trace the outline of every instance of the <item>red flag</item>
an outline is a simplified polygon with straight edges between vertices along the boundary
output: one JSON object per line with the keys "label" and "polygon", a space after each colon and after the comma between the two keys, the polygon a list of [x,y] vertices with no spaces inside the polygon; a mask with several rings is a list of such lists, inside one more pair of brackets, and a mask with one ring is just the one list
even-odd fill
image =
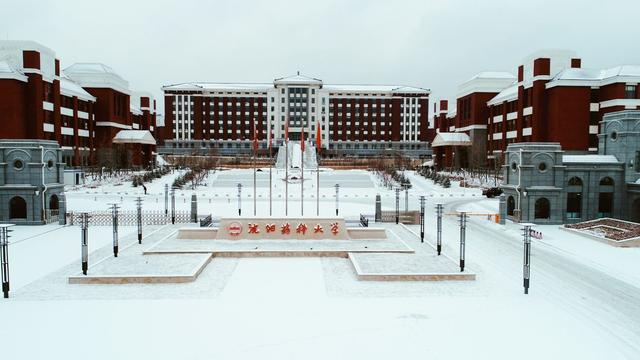
{"label": "red flag", "polygon": [[302,131],[301,134],[301,151],[304,152],[305,150],[304,132],[305,131]]}
{"label": "red flag", "polygon": [[316,131],[316,150],[319,152],[321,148],[321,136],[320,127],[319,125],[315,125],[317,126]]}

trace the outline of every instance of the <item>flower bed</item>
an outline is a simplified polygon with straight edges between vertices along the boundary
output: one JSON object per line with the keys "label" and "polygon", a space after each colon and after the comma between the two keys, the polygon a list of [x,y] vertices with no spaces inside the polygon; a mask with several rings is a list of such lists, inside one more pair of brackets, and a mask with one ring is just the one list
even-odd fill
{"label": "flower bed", "polygon": [[594,235],[617,241],[626,240],[638,237],[640,237],[640,224],[608,218],[601,219],[572,224],[563,225],[566,228],[580,230],[587,232]]}

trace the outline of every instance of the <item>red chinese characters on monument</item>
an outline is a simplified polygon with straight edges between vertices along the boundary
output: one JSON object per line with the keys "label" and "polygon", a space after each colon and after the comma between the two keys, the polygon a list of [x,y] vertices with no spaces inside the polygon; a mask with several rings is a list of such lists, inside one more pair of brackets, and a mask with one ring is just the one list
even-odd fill
{"label": "red chinese characters on monument", "polygon": [[290,224],[288,223],[284,223],[281,227],[280,232],[281,230],[281,234],[290,234],[291,230],[290,228]]}
{"label": "red chinese characters on monument", "polygon": [[335,222],[330,224],[330,228],[333,235],[337,235],[337,234],[339,231],[339,226],[337,222]]}
{"label": "red chinese characters on monument", "polygon": [[323,228],[320,224],[316,224],[314,227],[314,234],[321,233],[323,233]]}
{"label": "red chinese characters on monument", "polygon": [[306,224],[304,223],[299,223],[296,228],[296,233],[300,233],[304,235],[305,235],[308,228]]}
{"label": "red chinese characters on monument", "polygon": [[276,225],[272,223],[270,224],[266,224],[266,232],[269,233],[275,232],[276,226]]}
{"label": "red chinese characters on monument", "polygon": [[256,234],[260,233],[260,232],[258,227],[259,225],[255,223],[249,223],[248,226],[248,233],[251,234]]}

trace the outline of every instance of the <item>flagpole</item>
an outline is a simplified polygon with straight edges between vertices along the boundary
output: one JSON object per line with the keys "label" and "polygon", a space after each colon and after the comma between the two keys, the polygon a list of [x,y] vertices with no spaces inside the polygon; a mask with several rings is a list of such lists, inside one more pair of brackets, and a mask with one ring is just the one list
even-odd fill
{"label": "flagpole", "polygon": [[316,181],[317,195],[317,216],[319,216],[319,203],[320,195],[319,172],[319,153],[320,151],[318,147],[317,150],[317,166],[316,171],[317,177]]}
{"label": "flagpole", "polygon": [[301,144],[301,216],[305,215],[304,214],[304,194],[303,196],[304,190],[304,148],[305,150],[304,141],[304,127],[302,131]]}
{"label": "flagpole", "polygon": [[254,118],[253,128],[254,132],[253,157],[253,204],[254,216],[256,216],[256,158],[258,145],[257,140],[256,123]]}
{"label": "flagpole", "polygon": [[272,160],[273,162],[272,153],[272,137],[271,132],[268,133],[270,134],[269,141],[269,145],[268,143],[269,149],[269,216],[272,216]]}
{"label": "flagpole", "polygon": [[288,216],[288,166],[289,168],[288,161],[288,118],[286,119],[287,123],[285,125],[286,129],[285,136],[285,216]]}
{"label": "flagpole", "polygon": [[[319,216],[319,211],[320,205],[319,207],[320,195],[319,173],[320,152],[321,146],[320,127],[320,123],[316,123],[316,156],[317,166],[316,171],[317,177],[316,182],[317,180],[316,188],[317,186],[317,216]],[[324,111],[323,113],[323,118],[324,116]]]}

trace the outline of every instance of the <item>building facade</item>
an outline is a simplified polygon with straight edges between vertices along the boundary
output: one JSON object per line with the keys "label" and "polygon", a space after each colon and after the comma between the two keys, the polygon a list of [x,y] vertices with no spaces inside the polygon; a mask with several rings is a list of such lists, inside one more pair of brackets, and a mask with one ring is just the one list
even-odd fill
{"label": "building facade", "polygon": [[578,154],[565,152],[559,143],[513,143],[508,146],[503,167],[504,181],[503,188],[507,202],[507,216],[516,221],[555,224],[577,222],[604,217],[610,217],[640,222],[640,111],[626,110],[605,115],[600,126],[599,139],[599,154],[592,154],[585,152]]}
{"label": "building facade", "polygon": [[[155,102],[149,93],[130,93],[127,82],[104,64],[75,64],[61,71],[61,63],[54,51],[33,41],[8,41],[0,41],[0,119],[4,125],[0,128],[0,139],[15,139],[54,140],[60,145],[65,163],[69,166],[87,166],[101,164],[99,156],[111,153],[114,146],[113,140],[119,131],[137,129],[153,132],[155,124]],[[128,145],[133,165],[146,166],[151,159],[153,148],[150,144],[140,144]]]}
{"label": "building facade", "polygon": [[94,108],[97,99],[60,72],[60,61],[52,50],[32,41],[0,41],[0,115],[3,125],[0,129],[0,138],[9,139],[32,139],[57,141],[63,152],[63,159],[67,164],[78,166],[92,164],[95,154],[95,145],[93,140]]}
{"label": "building facade", "polygon": [[315,140],[317,128],[319,128],[323,151],[326,156],[365,155],[375,155],[387,152],[401,152],[417,158],[428,153],[427,139],[429,130],[428,109],[429,90],[415,87],[364,85],[325,85],[322,80],[299,75],[276,79],[271,84],[188,83],[164,86],[165,105],[164,118],[164,144],[160,152],[174,154],[207,153],[212,151],[227,154],[250,151],[255,127],[261,143],[261,149],[265,149],[271,137],[275,146],[284,141],[287,124],[289,140],[298,141],[302,138]]}
{"label": "building facade", "polygon": [[64,216],[65,209],[64,192],[64,171],[63,152],[56,141],[44,140],[0,140],[0,222],[7,222],[22,225],[37,225],[59,220],[58,215]]}
{"label": "building facade", "polygon": [[[624,65],[608,69],[582,69],[582,61],[574,52],[562,50],[544,50],[526,57],[517,70],[517,77],[508,83],[494,88],[497,92],[482,105],[483,98],[479,103],[481,110],[474,113],[485,115],[486,137],[483,141],[471,139],[473,144],[469,149],[474,159],[483,151],[488,159],[486,165],[502,164],[508,144],[524,142],[558,142],[564,151],[586,151],[597,155],[599,146],[598,127],[605,114],[618,111],[640,109],[640,66]],[[459,108],[454,116],[444,117],[444,129],[449,129],[459,123],[475,107],[471,99],[471,105],[467,105],[462,115]],[[468,161],[457,164],[462,167],[473,166]],[[464,96],[458,96],[458,107],[464,100]],[[486,94],[481,90],[472,90],[477,95]]]}

